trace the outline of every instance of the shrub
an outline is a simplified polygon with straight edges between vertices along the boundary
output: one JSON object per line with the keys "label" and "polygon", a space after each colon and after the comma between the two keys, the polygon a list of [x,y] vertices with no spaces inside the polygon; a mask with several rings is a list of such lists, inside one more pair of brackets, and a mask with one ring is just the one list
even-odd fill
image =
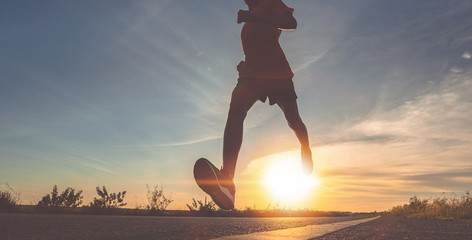
{"label": "shrub", "polygon": [[104,185],[102,190],[97,185],[96,189],[97,193],[98,194],[100,198],[94,198],[93,202],[90,203],[90,207],[99,208],[117,208],[122,207],[127,205],[128,204],[123,202],[125,197],[126,191],[120,192],[117,193],[119,194],[113,193],[109,194],[105,186]]}
{"label": "shrub", "polygon": [[82,190],[76,191],[75,189],[68,187],[60,194],[58,194],[57,185],[55,185],[51,193],[44,196],[43,196],[42,200],[38,202],[37,206],[42,207],[77,207],[81,205],[82,203],[83,196],[81,196],[81,195],[83,191]]}
{"label": "shrub", "polygon": [[163,211],[167,208],[169,204],[173,202],[173,201],[170,197],[166,197],[164,194],[162,184],[160,188],[156,185],[152,191],[150,189],[148,185],[146,185],[147,189],[147,198],[148,202],[147,209],[153,211]]}
{"label": "shrub", "polygon": [[205,195],[205,201],[203,202],[200,200],[198,200],[198,201],[193,198],[191,199],[193,200],[192,205],[186,204],[190,211],[193,212],[197,212],[195,211],[202,212],[207,212],[205,213],[216,211],[216,206],[214,202],[212,201],[207,202],[207,198]]}
{"label": "shrub", "polygon": [[15,208],[20,203],[20,199],[19,194],[14,191],[8,184],[6,184],[7,188],[7,190],[0,190],[0,212],[7,211],[9,211]]}

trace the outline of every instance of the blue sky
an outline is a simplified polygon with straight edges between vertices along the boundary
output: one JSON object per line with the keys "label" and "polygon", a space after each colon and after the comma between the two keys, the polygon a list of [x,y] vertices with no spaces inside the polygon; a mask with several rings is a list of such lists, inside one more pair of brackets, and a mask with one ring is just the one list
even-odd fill
{"label": "blue sky", "polygon": [[[175,201],[169,207],[183,210],[187,202],[204,196],[192,180],[193,162],[200,157],[206,157],[221,165],[222,137],[230,95],[237,78],[236,65],[244,58],[240,41],[241,26],[235,23],[237,10],[246,8],[243,1],[221,1],[215,0],[183,1],[160,0],[154,1],[3,1],[0,5],[0,154],[0,183],[8,183],[21,193],[24,203],[37,201],[56,184],[62,189],[68,186],[84,190],[87,200],[93,199],[95,186],[105,185],[112,191],[128,190],[129,207],[145,204],[145,185],[162,184]],[[316,161],[317,174],[324,182],[305,207],[327,210],[385,210],[416,195],[427,197],[444,192],[463,192],[470,189],[472,178],[471,156],[472,82],[471,76],[472,32],[471,2],[464,1],[285,0],[286,4],[294,9],[299,29],[281,34],[281,44],[294,71],[300,111],[309,131]],[[259,103],[251,110],[245,124],[245,137],[236,175],[238,189],[237,208],[255,204],[246,180],[269,164],[267,156],[299,150],[297,141],[278,108]],[[265,199],[256,203],[261,207],[278,200]]]}

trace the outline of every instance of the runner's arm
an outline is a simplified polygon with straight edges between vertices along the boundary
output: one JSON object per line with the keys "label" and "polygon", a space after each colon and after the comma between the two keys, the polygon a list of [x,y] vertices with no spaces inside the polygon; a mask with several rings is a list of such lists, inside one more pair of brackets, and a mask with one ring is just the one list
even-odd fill
{"label": "runner's arm", "polygon": [[259,22],[267,24],[271,26],[276,27],[282,30],[292,30],[297,28],[297,22],[295,18],[289,13],[288,12],[280,16],[265,16],[254,14],[252,14],[248,11],[244,10],[240,10],[238,13],[238,22]]}

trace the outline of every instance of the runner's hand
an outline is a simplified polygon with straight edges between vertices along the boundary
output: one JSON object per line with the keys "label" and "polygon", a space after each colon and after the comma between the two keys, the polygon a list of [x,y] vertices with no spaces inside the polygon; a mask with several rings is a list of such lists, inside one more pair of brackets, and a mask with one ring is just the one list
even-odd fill
{"label": "runner's hand", "polygon": [[240,61],[240,62],[237,66],[238,73],[239,72],[243,72],[245,68],[245,61]]}
{"label": "runner's hand", "polygon": [[240,62],[237,66],[237,70],[239,74],[239,76],[240,78],[247,77],[248,72],[247,67],[245,61],[240,61]]}
{"label": "runner's hand", "polygon": [[237,21],[238,23],[247,22],[253,21],[253,17],[254,17],[249,11],[245,10],[239,10],[238,15],[238,19]]}

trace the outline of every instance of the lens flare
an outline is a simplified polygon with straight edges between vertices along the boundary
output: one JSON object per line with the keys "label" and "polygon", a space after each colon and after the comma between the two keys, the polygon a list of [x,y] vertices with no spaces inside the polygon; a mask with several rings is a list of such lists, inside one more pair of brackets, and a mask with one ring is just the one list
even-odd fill
{"label": "lens flare", "polygon": [[266,170],[263,182],[265,186],[278,203],[285,205],[294,205],[302,202],[314,192],[321,182],[316,176],[312,175],[308,176],[303,173],[301,166],[300,157],[292,157],[280,156],[270,163]]}

